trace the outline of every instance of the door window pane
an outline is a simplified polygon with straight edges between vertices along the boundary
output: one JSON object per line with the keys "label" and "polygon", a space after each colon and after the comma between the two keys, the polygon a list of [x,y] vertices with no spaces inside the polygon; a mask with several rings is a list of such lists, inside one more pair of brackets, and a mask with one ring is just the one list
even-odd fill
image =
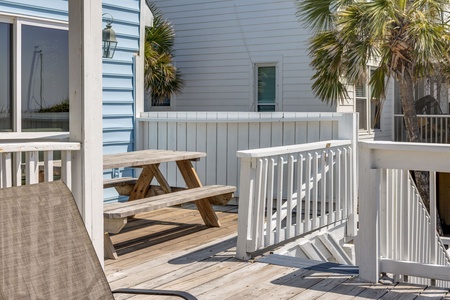
{"label": "door window pane", "polygon": [[276,93],[276,66],[257,66],[257,98],[258,104],[257,102],[258,111],[275,111]]}
{"label": "door window pane", "polygon": [[12,29],[12,24],[0,23],[0,131],[12,131],[12,120],[11,116],[12,100]]}
{"label": "door window pane", "polygon": [[69,131],[68,108],[68,31],[62,30],[24,25],[22,29],[22,123],[23,131]]}
{"label": "door window pane", "polygon": [[367,130],[367,99],[361,98],[357,98],[356,101],[356,105],[355,109],[359,114],[359,129],[362,129]]}

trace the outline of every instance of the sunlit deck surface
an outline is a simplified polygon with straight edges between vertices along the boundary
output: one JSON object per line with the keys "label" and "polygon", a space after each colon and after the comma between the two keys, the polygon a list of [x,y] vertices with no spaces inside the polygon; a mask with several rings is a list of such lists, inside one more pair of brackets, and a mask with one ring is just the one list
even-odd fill
{"label": "sunlit deck surface", "polygon": [[[340,271],[336,269],[326,270],[326,264],[309,267],[292,259],[288,259],[279,265],[266,262],[276,262],[278,257],[266,256],[249,263],[234,259],[237,227],[237,208],[232,206],[217,207],[222,228],[206,228],[196,210],[188,207],[182,208],[168,208],[137,216],[136,220],[127,224],[126,228],[120,234],[111,236],[119,256],[118,260],[105,260],[105,270],[112,288],[127,287],[162,289],[171,289],[188,291],[199,299],[366,299],[450,299],[448,290],[423,286],[403,284],[391,285],[375,285],[362,282],[349,270]],[[117,295],[115,299],[181,299],[168,297],[150,297],[123,295]]]}

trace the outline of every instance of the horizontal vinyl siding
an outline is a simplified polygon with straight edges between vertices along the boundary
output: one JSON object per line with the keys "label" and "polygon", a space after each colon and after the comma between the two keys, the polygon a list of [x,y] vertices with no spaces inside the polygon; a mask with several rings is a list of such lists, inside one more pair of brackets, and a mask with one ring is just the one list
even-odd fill
{"label": "horizontal vinyl siding", "polygon": [[302,28],[295,15],[296,11],[294,1],[250,0],[223,1],[201,0],[193,1],[171,0],[156,0],[155,2],[165,18],[172,22],[175,29],[175,63],[183,75],[186,85],[181,94],[176,96],[175,109],[181,111],[203,110],[208,111],[254,111],[254,81],[252,67],[255,62],[279,62],[281,73],[281,103],[283,111],[335,111],[335,107],[327,107],[311,93],[311,77],[313,73],[309,66],[310,60],[307,54],[307,41],[310,36],[307,31]]}
{"label": "horizontal vinyl siding", "polygon": [[68,17],[68,0],[38,0],[40,1],[32,0],[6,1],[2,0],[0,3],[0,12],[4,12],[12,14],[24,15],[27,16],[58,20],[63,21],[67,21]]}
{"label": "horizontal vinyl siding", "polygon": [[[103,136],[104,154],[108,154],[121,152],[134,151],[134,110],[135,96],[134,89],[135,75],[133,57],[139,50],[139,14],[140,4],[139,0],[129,0],[121,1],[105,0],[103,3],[103,13],[107,13],[113,16],[114,20],[112,27],[116,34],[118,42],[117,48],[113,59],[103,59]],[[104,197],[109,198],[110,196],[107,192]],[[108,172],[105,176],[111,176]]]}

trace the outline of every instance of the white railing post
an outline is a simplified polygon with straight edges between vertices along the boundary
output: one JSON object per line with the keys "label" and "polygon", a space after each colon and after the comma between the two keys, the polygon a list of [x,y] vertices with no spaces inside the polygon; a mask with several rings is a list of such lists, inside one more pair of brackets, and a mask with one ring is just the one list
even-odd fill
{"label": "white railing post", "polygon": [[362,279],[376,283],[379,279],[379,255],[380,251],[379,238],[379,217],[381,186],[380,181],[381,173],[380,169],[371,169],[371,156],[370,149],[362,147],[360,150],[360,167],[359,171],[360,181],[360,196],[359,213],[360,217],[359,228],[359,233],[357,237],[357,263],[359,266],[359,274]]}
{"label": "white railing post", "polygon": [[67,188],[72,189],[72,156],[70,151],[62,151],[61,154],[61,178],[65,184],[69,187]]}
{"label": "white railing post", "polygon": [[26,185],[38,183],[39,179],[39,175],[38,171],[39,167],[38,164],[38,152],[36,151],[31,151],[26,153]]}
{"label": "white railing post", "polygon": [[250,258],[250,256],[247,245],[252,242],[254,244],[256,242],[252,236],[252,226],[257,226],[252,218],[253,214],[254,188],[256,177],[256,166],[252,162],[252,158],[241,158],[240,187],[240,191],[238,215],[238,236],[236,250],[236,258],[246,260]]}
{"label": "white railing post", "polygon": [[[430,237],[434,237],[436,235],[437,229],[437,219],[436,194],[437,196],[436,187],[436,172],[431,171],[429,174],[430,177],[429,180],[430,196],[429,194],[430,200],[429,198],[430,206],[430,221],[431,219],[430,228]],[[431,249],[430,247],[431,254],[430,259],[432,264],[436,264],[437,262],[437,244],[435,243],[431,243]]]}
{"label": "white railing post", "polygon": [[44,153],[44,181],[47,182],[53,181],[53,166],[54,168],[53,161],[53,151],[47,151],[45,152]]}
{"label": "white railing post", "polygon": [[2,181],[2,188],[4,188],[11,187],[13,182],[12,177],[12,157],[11,153],[3,153],[5,154],[0,154],[2,159],[2,170],[1,168],[2,177],[1,175]]}
{"label": "white railing post", "polygon": [[351,213],[348,217],[347,232],[347,237],[356,237],[357,233],[358,215],[357,216],[358,206],[358,170],[357,166],[358,156],[357,149],[358,151],[358,138],[359,114],[346,114],[338,124],[338,139],[348,139],[351,141],[350,164],[350,171],[351,181],[349,194],[349,198],[352,199],[351,205],[350,209]]}

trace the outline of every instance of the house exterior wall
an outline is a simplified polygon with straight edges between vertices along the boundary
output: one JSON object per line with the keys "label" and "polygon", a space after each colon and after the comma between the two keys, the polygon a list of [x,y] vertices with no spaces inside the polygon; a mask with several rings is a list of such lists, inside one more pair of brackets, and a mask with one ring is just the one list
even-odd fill
{"label": "house exterior wall", "polygon": [[310,79],[313,73],[309,66],[309,59],[307,53],[307,41],[310,36],[307,29],[302,28],[295,15],[296,9],[293,1],[253,0],[220,1],[202,0],[188,1],[174,0],[156,0],[155,3],[162,13],[173,25],[176,33],[175,42],[175,63],[183,75],[186,85],[181,94],[174,97],[172,110],[181,111],[255,111],[255,82],[254,65],[262,63],[277,63],[278,77],[277,111],[301,111],[306,112],[323,111],[336,111],[336,108],[327,106],[313,96]]}
{"label": "house exterior wall", "polygon": [[[310,66],[310,60],[307,51],[310,32],[297,20],[295,0],[246,0],[224,1],[202,0],[185,1],[177,0],[154,0],[155,4],[165,18],[171,22],[175,30],[175,64],[182,74],[186,84],[181,94],[174,96],[170,107],[151,107],[150,110],[201,111],[256,111],[256,83],[255,64],[276,63],[277,69],[277,111],[294,112],[355,112],[355,107],[353,87],[349,87],[349,99],[336,107],[326,105],[313,95],[311,78],[314,73]],[[379,139],[391,139],[392,118],[392,104],[393,90],[389,90],[381,118],[381,130],[360,132],[364,137]]]}
{"label": "house exterior wall", "polygon": [[[103,59],[103,92],[102,96],[103,106],[103,153],[124,152],[134,150],[135,89],[136,73],[135,55],[139,52],[140,32],[140,0],[126,0],[120,1],[104,0],[102,6],[102,12],[111,14],[114,18],[113,29],[117,35],[118,45],[113,59]],[[55,20],[67,22],[68,18],[68,0],[43,0],[39,1],[29,0],[19,0],[17,1],[0,1],[0,15],[17,16]]]}
{"label": "house exterior wall", "polygon": [[[389,80],[386,96],[386,99],[383,101],[380,119],[380,129],[372,129],[369,131],[364,130],[360,130],[359,135],[360,140],[393,140],[394,124],[394,109],[395,87],[394,80]],[[346,102],[343,103],[337,107],[337,112],[346,113],[350,112],[354,112],[355,106],[355,100],[354,87],[349,85],[348,90],[349,97]]]}

